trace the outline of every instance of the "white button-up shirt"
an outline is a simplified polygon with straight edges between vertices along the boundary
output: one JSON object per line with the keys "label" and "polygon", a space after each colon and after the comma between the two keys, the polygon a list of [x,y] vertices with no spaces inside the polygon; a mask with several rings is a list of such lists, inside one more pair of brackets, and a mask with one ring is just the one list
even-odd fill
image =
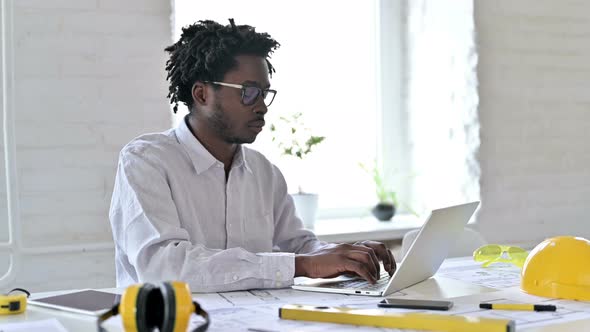
{"label": "white button-up shirt", "polygon": [[152,282],[166,280],[180,280],[188,282],[192,291],[201,292],[227,291],[243,289],[285,287],[292,284],[294,275],[294,253],[306,253],[325,245],[311,232],[304,229],[300,220],[295,216],[294,205],[281,172],[260,153],[242,146],[236,151],[227,182],[223,164],[211,155],[189,130],[184,120],[176,128],[160,133],[142,135],[129,143],[121,150],[110,211],[110,218],[116,249],[117,286],[122,287],[139,282]]}

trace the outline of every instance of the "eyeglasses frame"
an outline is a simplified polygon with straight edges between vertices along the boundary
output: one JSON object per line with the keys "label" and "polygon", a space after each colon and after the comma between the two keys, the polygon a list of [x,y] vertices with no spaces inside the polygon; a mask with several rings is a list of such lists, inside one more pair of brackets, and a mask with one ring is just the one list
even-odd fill
{"label": "eyeglasses frame", "polygon": [[[263,100],[265,99],[265,94],[272,93],[272,98],[268,105],[265,103],[266,107],[270,107],[276,96],[277,91],[273,89],[262,89],[254,85],[247,85],[231,83],[211,81],[207,81],[203,83],[208,83],[217,85],[222,86],[234,88],[241,89],[241,101],[243,105],[248,106],[254,105],[258,99],[262,96]],[[255,88],[259,90],[259,94],[253,103],[249,104],[244,103],[245,88]]]}

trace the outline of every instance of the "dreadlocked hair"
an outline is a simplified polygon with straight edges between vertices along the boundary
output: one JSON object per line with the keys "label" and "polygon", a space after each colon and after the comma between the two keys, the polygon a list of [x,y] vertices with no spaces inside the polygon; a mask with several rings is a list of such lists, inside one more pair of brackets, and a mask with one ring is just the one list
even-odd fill
{"label": "dreadlocked hair", "polygon": [[270,76],[276,71],[268,59],[273,52],[281,45],[268,34],[256,32],[254,27],[246,25],[236,26],[233,19],[229,19],[230,24],[225,26],[210,20],[203,20],[182,28],[182,33],[180,39],[172,45],[164,49],[171,55],[166,63],[167,79],[170,83],[168,97],[175,113],[178,109],[178,103],[182,102],[190,109],[193,103],[191,90],[194,83],[198,81],[221,81],[226,73],[237,65],[235,55],[252,55],[265,57]]}

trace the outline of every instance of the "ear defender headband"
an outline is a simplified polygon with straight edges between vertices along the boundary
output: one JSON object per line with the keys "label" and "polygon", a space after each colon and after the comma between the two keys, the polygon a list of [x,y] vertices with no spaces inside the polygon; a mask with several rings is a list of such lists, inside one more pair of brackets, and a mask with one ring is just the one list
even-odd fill
{"label": "ear defender headband", "polygon": [[[5,295],[0,295],[0,315],[17,314],[23,313],[26,309],[27,303],[27,299],[30,294],[29,292],[23,289],[19,288],[15,288],[9,292]],[[22,294],[11,295],[9,294],[16,291],[20,291],[26,294]]]}
{"label": "ear defender headband", "polygon": [[119,303],[110,310],[99,317],[97,323],[99,332],[106,332],[101,324],[110,317],[120,314],[125,332],[148,332],[157,327],[160,332],[187,332],[191,314],[194,313],[203,317],[206,321],[192,331],[201,332],[206,331],[210,322],[208,315],[197,302],[193,302],[190,290],[187,283],[175,281],[155,285],[147,283],[129,286],[124,292]]}

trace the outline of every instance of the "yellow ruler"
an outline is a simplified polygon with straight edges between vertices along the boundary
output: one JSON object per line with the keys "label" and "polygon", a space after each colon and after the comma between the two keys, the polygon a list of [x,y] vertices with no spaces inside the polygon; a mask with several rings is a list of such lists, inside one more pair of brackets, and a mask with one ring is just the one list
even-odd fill
{"label": "yellow ruler", "polygon": [[434,331],[465,332],[515,332],[515,327],[514,321],[510,320],[447,315],[422,313],[397,313],[376,309],[356,309],[337,307],[313,306],[291,304],[282,306],[279,310],[279,317],[283,319],[335,323],[366,326]]}

